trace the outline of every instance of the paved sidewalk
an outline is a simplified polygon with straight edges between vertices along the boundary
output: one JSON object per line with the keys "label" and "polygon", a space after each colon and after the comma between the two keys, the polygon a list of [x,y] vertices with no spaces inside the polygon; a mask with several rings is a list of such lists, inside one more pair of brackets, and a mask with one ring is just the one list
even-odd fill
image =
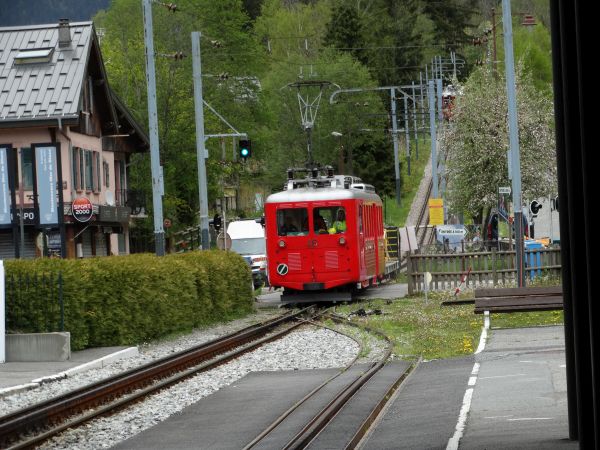
{"label": "paved sidewalk", "polygon": [[12,362],[0,363],[0,397],[24,390],[34,388],[45,382],[50,381],[55,378],[64,378],[90,369],[103,367],[113,361],[137,355],[138,351],[137,347],[124,347],[113,347],[95,348],[72,352],[70,360],[57,362]]}
{"label": "paved sidewalk", "polygon": [[476,356],[476,362],[480,365],[473,391],[471,405],[465,430],[458,448],[465,449],[500,449],[507,448],[530,449],[578,449],[578,442],[568,440],[568,422],[564,330],[562,326],[511,329],[492,329],[485,350]]}

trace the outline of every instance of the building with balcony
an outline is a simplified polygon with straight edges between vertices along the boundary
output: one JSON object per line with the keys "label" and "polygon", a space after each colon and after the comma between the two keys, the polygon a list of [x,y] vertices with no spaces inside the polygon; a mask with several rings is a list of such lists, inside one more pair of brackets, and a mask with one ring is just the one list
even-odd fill
{"label": "building with balcony", "polygon": [[62,19],[59,24],[0,28],[0,259],[49,255],[59,255],[72,258],[124,254],[129,253],[129,229],[133,211],[144,207],[128,189],[127,169],[132,153],[149,151],[149,141],[145,132],[110,88],[102,58],[98,39],[92,22],[71,23]]}

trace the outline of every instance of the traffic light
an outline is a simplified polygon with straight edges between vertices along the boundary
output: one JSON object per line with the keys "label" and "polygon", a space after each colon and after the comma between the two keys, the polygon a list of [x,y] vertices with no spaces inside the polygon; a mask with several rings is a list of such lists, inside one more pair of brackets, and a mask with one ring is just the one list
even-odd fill
{"label": "traffic light", "polygon": [[534,218],[535,217],[536,217],[539,211],[542,207],[542,205],[538,202],[535,200],[530,203],[530,211]]}
{"label": "traffic light", "polygon": [[239,153],[240,157],[242,160],[246,160],[248,158],[252,156],[251,141],[249,140],[240,140],[239,143]]}
{"label": "traffic light", "polygon": [[216,232],[218,233],[220,230],[222,225],[222,221],[221,217],[217,214],[216,213],[213,219],[213,226]]}

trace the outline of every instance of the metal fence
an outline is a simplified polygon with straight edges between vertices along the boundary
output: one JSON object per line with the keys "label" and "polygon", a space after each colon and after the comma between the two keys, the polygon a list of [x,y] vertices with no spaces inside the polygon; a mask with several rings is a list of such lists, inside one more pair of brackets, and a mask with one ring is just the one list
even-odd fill
{"label": "metal fence", "polygon": [[[465,288],[477,286],[488,286],[507,285],[516,283],[516,251],[498,251],[494,249],[489,251],[457,253],[449,254],[415,254],[407,256],[407,267],[408,289],[409,294],[424,290],[425,273],[431,273],[430,290],[440,290],[460,287]],[[525,250],[525,263],[526,276],[530,279],[542,276],[561,277],[560,248]]]}
{"label": "metal fence", "polygon": [[61,273],[37,274],[29,274],[7,275],[5,279],[6,321],[6,331],[12,333],[34,333],[64,331],[64,315],[63,278]]}

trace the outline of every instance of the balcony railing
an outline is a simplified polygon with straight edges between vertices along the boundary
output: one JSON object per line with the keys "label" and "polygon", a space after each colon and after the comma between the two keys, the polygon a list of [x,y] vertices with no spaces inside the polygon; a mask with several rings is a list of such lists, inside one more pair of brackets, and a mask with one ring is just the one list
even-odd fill
{"label": "balcony railing", "polygon": [[116,191],[115,198],[116,206],[129,206],[132,210],[132,215],[136,215],[146,208],[146,203],[145,192],[140,190],[122,189]]}

